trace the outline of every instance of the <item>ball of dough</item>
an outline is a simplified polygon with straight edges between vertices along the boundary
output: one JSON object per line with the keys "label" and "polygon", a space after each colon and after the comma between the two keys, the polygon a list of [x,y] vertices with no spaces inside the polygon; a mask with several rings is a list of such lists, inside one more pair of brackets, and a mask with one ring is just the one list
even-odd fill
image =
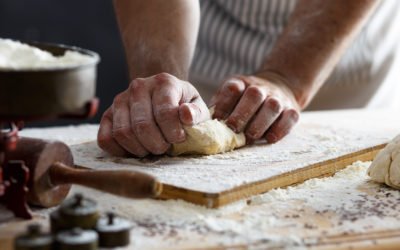
{"label": "ball of dough", "polygon": [[385,183],[390,186],[400,189],[400,135],[396,136],[387,146],[378,153],[368,170],[368,174],[371,178],[373,180],[378,182]]}
{"label": "ball of dough", "polygon": [[237,134],[230,129],[225,123],[215,119],[213,120],[208,120],[199,124],[192,126],[183,126],[186,133],[186,138],[185,142],[173,144],[169,154],[174,156],[184,154],[203,154],[207,155],[216,154],[223,152],[229,151],[242,146],[246,143],[245,135],[243,133]]}

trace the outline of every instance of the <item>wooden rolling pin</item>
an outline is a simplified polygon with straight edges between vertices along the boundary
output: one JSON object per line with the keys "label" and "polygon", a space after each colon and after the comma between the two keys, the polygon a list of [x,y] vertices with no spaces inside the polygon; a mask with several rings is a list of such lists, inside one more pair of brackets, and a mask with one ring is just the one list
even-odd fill
{"label": "wooden rolling pin", "polygon": [[141,198],[156,197],[162,192],[162,184],[153,177],[147,174],[132,170],[94,170],[74,169],[72,154],[68,146],[59,141],[47,141],[38,139],[19,137],[17,147],[14,151],[7,153],[6,160],[23,160],[29,168],[30,172],[28,201],[32,204],[47,207],[58,205],[64,200],[68,193],[72,184],[78,184],[117,195],[130,198]]}

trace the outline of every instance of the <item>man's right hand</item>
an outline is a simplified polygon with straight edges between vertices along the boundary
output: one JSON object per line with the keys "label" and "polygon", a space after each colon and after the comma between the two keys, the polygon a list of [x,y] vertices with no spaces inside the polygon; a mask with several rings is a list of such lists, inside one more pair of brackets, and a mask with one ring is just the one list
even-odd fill
{"label": "man's right hand", "polygon": [[111,154],[118,156],[126,156],[130,154],[141,157],[151,154],[159,155],[165,153],[172,143],[177,143],[185,141],[186,137],[183,125],[191,126],[198,123],[206,120],[210,117],[208,109],[197,91],[190,83],[181,80],[167,73],[162,73],[146,78],[138,78],[132,81],[129,88],[115,97],[112,105],[103,115],[98,133],[97,140],[99,147]]}

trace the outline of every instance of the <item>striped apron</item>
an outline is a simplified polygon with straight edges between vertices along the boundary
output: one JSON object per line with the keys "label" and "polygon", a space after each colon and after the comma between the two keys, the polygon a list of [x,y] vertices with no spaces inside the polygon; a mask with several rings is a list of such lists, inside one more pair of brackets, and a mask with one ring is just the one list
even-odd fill
{"label": "striped apron", "polygon": [[[190,79],[196,86],[206,101],[218,89],[221,80],[229,74],[252,74],[263,64],[279,35],[282,31],[296,6],[298,0],[201,0],[201,22],[196,50],[191,67]],[[384,0],[355,40],[348,49],[330,76],[321,88],[307,109],[329,109],[348,108],[400,106],[400,83],[396,84],[395,80],[400,81],[399,75],[400,71],[398,60],[396,51],[399,47],[400,41],[400,1],[394,0]]]}

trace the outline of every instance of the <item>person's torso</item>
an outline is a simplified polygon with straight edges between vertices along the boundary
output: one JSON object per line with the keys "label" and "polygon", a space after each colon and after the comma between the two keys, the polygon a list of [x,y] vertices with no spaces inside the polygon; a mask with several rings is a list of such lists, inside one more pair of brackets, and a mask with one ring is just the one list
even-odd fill
{"label": "person's torso", "polygon": [[[191,69],[191,75],[195,78],[217,85],[223,78],[230,74],[251,74],[257,70],[266,59],[275,42],[285,26],[296,6],[298,0],[238,0],[234,1],[220,0],[201,0],[201,22],[197,46]],[[399,35],[395,30],[398,25],[400,1],[394,0],[384,0],[355,40],[347,50],[320,91],[326,93],[321,100],[317,95],[310,108],[333,108],[358,107],[365,106],[377,91],[392,66]],[[348,98],[340,103],[333,104],[335,92],[340,95],[344,92],[348,94]]]}

